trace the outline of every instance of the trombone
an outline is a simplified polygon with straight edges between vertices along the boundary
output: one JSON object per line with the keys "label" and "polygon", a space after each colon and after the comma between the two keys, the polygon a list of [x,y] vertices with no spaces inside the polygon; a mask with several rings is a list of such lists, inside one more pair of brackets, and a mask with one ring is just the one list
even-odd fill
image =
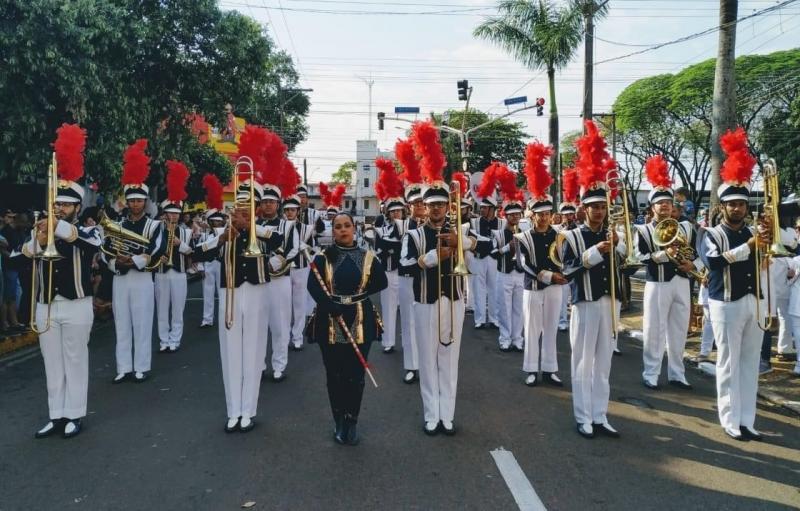
{"label": "trombone", "polygon": [[[605,182],[607,191],[606,196],[606,201],[608,220],[608,237],[612,244],[609,254],[611,311],[612,334],[615,339],[618,333],[618,320],[616,310],[616,297],[617,273],[618,269],[633,269],[643,266],[635,255],[634,248],[634,240],[631,227],[632,223],[628,206],[627,194],[624,182],[621,177],[618,170],[614,169],[607,173]],[[616,247],[613,242],[613,235],[618,224],[622,224],[626,251],[625,260],[619,265],[616,256]],[[611,196],[611,189],[617,189],[622,203],[622,207],[614,206]]]}
{"label": "trombone", "polygon": [[[454,295],[454,288],[459,280],[471,275],[465,263],[462,228],[461,201],[460,185],[457,181],[449,184],[449,199],[450,217],[455,219],[455,225],[453,229],[457,236],[456,251],[453,255],[452,272],[447,276],[451,278],[450,295],[450,330],[449,337],[445,343],[441,337],[441,322],[442,314],[441,307],[442,283],[442,263],[439,259],[437,266],[437,284],[438,288],[437,301],[437,320],[438,342],[444,346],[449,346],[455,342],[453,325],[455,314],[453,299]],[[445,224],[442,228],[437,229],[437,234],[448,233],[448,228]],[[441,240],[437,236],[437,257],[442,247]]]}
{"label": "trombone", "polygon": [[[772,308],[772,291],[771,284],[770,259],[777,257],[788,257],[793,255],[780,243],[781,233],[779,218],[780,192],[777,167],[775,160],[771,158],[765,162],[762,174],[764,181],[764,193],[765,201],[763,211],[760,218],[762,222],[766,220],[771,220],[769,238],[771,243],[765,248],[761,248],[761,243],[757,240],[754,247],[756,290],[757,297],[756,302],[756,316],[759,328],[765,331],[772,330],[774,323],[774,318],[771,314]],[[767,308],[764,323],[761,322],[761,298],[762,294],[760,274],[762,263],[766,262],[765,276],[766,282]],[[758,215],[753,215],[754,236],[759,236],[759,220]]]}
{"label": "trombone", "polygon": [[[264,257],[264,254],[260,247],[256,233],[255,210],[255,173],[252,159],[246,156],[240,156],[236,161],[233,174],[234,208],[245,206],[243,202],[240,203],[236,197],[238,193],[241,175],[249,178],[250,186],[248,203],[250,224],[249,229],[248,244],[243,253],[243,257],[252,258]],[[226,290],[225,326],[229,331],[234,325],[234,303],[236,271],[234,226],[231,213],[228,228],[228,237],[224,254],[225,260]]]}
{"label": "trombone", "polygon": [[[53,296],[53,262],[62,258],[55,245],[55,228],[58,220],[55,216],[55,201],[57,193],[57,162],[55,153],[53,153],[52,162],[48,172],[48,178],[46,196],[47,215],[46,222],[46,232],[47,238],[45,250],[39,253],[39,245],[35,228],[32,235],[33,241],[33,269],[31,277],[31,310],[30,329],[37,334],[45,333],[51,327],[51,311]],[[42,330],[38,330],[36,322],[36,300],[38,285],[37,278],[38,274],[37,267],[37,259],[48,263],[47,306],[45,325]],[[35,214],[35,223],[38,223],[38,214]]]}

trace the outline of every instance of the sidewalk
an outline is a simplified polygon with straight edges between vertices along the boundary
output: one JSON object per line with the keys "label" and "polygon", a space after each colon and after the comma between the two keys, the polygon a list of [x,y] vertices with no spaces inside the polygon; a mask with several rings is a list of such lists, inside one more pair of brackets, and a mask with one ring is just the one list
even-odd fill
{"label": "sidewalk", "polygon": [[[794,376],[792,372],[795,362],[783,362],[776,360],[774,349],[771,361],[773,371],[759,377],[758,396],[772,404],[787,409],[800,416],[800,377]],[[644,281],[634,277],[632,281],[632,302],[630,310],[623,313],[620,321],[622,329],[628,332],[629,337],[642,343],[642,297],[644,285]],[[715,367],[716,351],[712,351],[711,358],[712,362],[705,362],[698,365],[690,360],[699,354],[700,340],[699,335],[691,335],[687,340],[684,356],[684,361],[687,367],[713,377],[715,376]]]}

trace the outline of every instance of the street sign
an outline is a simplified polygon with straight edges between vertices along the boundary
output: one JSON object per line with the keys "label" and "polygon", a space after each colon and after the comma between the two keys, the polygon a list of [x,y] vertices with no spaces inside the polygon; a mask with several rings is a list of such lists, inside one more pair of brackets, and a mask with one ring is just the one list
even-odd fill
{"label": "street sign", "polygon": [[393,110],[397,114],[419,114],[420,112],[420,108],[418,107],[406,107],[398,106]]}
{"label": "street sign", "polygon": [[504,100],[504,106],[508,106],[521,103],[526,103],[527,101],[527,96],[519,96],[521,97],[517,97],[509,98]]}

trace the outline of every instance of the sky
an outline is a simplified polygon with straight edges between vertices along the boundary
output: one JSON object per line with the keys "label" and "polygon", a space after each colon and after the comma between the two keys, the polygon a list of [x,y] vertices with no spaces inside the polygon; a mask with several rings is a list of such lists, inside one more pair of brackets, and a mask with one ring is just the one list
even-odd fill
{"label": "sky", "polygon": [[[502,99],[526,94],[531,102],[537,97],[548,97],[546,75],[521,66],[492,43],[474,38],[471,31],[488,16],[494,14],[495,1],[475,0],[221,0],[220,8],[239,11],[258,20],[280,48],[291,55],[300,74],[300,86],[312,89],[308,138],[290,155],[299,167],[306,158],[311,182],[325,180],[345,161],[355,159],[356,140],[369,138],[369,128],[380,149],[391,149],[408,125],[387,120],[384,131],[378,131],[376,116],[378,111],[393,112],[395,106],[420,106],[422,116],[452,108],[463,108],[457,97],[456,81],[467,78],[473,89],[471,106],[498,115],[506,112]],[[675,73],[688,66],[716,56],[718,32],[638,55],[625,56],[652,46],[718,26],[719,0],[610,0],[608,17],[597,22],[596,31],[593,111],[609,112],[617,95],[635,80],[662,73]],[[780,10],[738,23],[736,55],[770,52],[800,47],[800,1]],[[555,77],[561,134],[580,128],[583,88],[583,48],[582,44],[571,63]],[[513,115],[531,137],[547,140],[547,114],[549,105],[545,105],[545,116],[537,117],[534,109]],[[739,18],[779,3],[775,0],[739,0]],[[373,81],[371,117],[368,82]],[[601,61],[622,57],[611,62]]]}

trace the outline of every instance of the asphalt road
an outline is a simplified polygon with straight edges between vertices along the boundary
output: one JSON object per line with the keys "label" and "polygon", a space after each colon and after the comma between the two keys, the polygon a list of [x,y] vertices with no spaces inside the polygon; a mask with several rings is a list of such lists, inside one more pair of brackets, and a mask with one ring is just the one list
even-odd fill
{"label": "asphalt road", "polygon": [[201,305],[198,284],[192,284],[182,351],[172,355],[154,355],[152,377],[143,384],[110,385],[114,375],[113,324],[97,325],[92,337],[89,412],[82,435],[68,441],[55,437],[35,441],[33,434],[47,419],[43,360],[37,355],[15,364],[0,363],[0,509],[233,510],[254,502],[251,509],[421,509],[517,510],[515,501],[490,452],[501,448],[511,452],[547,510],[596,509],[800,509],[800,420],[761,403],[756,426],[767,436],[764,443],[742,443],[726,438],[716,420],[713,380],[691,371],[688,375],[696,390],[647,390],[640,384],[641,352],[634,340],[623,341],[624,356],[613,359],[610,418],[623,437],[586,440],[575,433],[569,388],[569,345],[565,333],[559,336],[559,361],[566,388],[523,386],[522,354],[498,352],[495,330],[474,331],[468,315],[461,355],[455,437],[428,437],[423,434],[419,387],[402,384],[402,353],[384,355],[376,344],[370,356],[380,388],[366,390],[360,421],[361,446],[337,446],[331,439],[332,422],[327,402],[321,358],[315,345],[290,354],[287,380],[281,383],[262,382],[257,429],[248,434],[226,435],[222,430],[226,418],[216,330],[197,330]]}

